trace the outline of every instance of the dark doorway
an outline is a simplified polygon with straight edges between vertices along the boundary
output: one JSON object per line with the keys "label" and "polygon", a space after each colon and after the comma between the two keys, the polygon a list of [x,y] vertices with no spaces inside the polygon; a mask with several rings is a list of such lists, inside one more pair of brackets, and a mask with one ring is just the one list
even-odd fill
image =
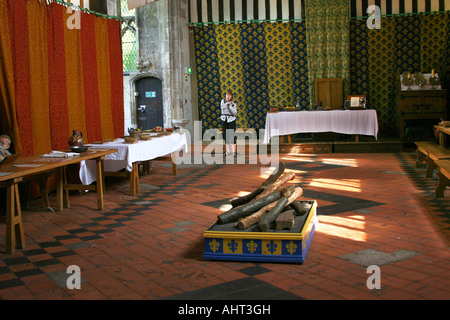
{"label": "dark doorway", "polygon": [[136,92],[138,92],[138,96],[136,97],[137,117],[138,126],[145,130],[153,129],[154,127],[159,126],[163,127],[163,115],[162,92],[162,82],[160,79],[153,77],[145,77],[136,81]]}

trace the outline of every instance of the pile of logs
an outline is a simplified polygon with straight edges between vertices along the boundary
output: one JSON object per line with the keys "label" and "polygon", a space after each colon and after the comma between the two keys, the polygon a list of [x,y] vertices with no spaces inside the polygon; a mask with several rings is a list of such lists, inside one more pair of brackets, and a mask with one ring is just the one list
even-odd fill
{"label": "pile of logs", "polygon": [[304,214],[305,211],[301,203],[296,199],[303,194],[303,189],[289,182],[295,178],[295,173],[291,172],[285,172],[285,165],[282,161],[279,166],[278,170],[267,178],[261,186],[249,194],[235,199],[231,201],[232,209],[218,215],[218,224],[225,224],[235,222],[235,227],[244,230],[258,223],[260,231],[266,231],[272,228],[274,222],[277,230],[290,229],[294,226],[295,216]]}

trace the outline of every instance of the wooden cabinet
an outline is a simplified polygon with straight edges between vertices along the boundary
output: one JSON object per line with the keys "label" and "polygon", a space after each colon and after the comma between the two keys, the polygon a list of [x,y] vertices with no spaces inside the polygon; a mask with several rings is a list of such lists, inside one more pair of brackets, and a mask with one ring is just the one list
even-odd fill
{"label": "wooden cabinet", "polygon": [[445,90],[399,90],[397,96],[397,113],[399,137],[403,142],[411,142],[421,140],[434,139],[433,125],[439,123],[441,118],[446,120],[446,94]]}
{"label": "wooden cabinet", "polygon": [[342,78],[326,78],[322,79],[315,79],[315,105],[319,107],[319,103],[321,103],[322,107],[331,107],[331,109],[337,109],[342,108],[344,103],[343,96],[343,91]]}

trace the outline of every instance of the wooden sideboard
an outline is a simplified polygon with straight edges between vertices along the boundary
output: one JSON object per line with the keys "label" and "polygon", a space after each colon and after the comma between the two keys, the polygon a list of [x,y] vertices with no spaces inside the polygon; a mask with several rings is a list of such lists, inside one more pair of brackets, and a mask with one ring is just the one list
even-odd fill
{"label": "wooden sideboard", "polygon": [[399,90],[397,96],[397,114],[399,138],[404,142],[411,142],[419,140],[434,139],[433,126],[441,121],[440,119],[446,119],[446,94],[445,90]]}

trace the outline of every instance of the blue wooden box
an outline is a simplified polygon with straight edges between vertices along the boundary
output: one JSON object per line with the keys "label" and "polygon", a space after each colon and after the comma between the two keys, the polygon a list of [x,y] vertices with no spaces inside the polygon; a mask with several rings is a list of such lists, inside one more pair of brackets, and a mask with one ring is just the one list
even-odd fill
{"label": "blue wooden box", "polygon": [[203,258],[209,260],[249,261],[258,262],[272,262],[303,263],[305,259],[314,234],[317,223],[317,218],[316,213],[317,205],[317,201],[300,201],[306,206],[310,205],[309,212],[303,215],[295,217],[295,222],[294,227],[290,230],[278,230],[270,229],[265,232],[259,231],[259,227],[256,225],[245,230],[240,230],[234,227],[235,222],[224,224],[219,224],[215,223],[211,226],[203,233],[204,239],[204,249]]}

